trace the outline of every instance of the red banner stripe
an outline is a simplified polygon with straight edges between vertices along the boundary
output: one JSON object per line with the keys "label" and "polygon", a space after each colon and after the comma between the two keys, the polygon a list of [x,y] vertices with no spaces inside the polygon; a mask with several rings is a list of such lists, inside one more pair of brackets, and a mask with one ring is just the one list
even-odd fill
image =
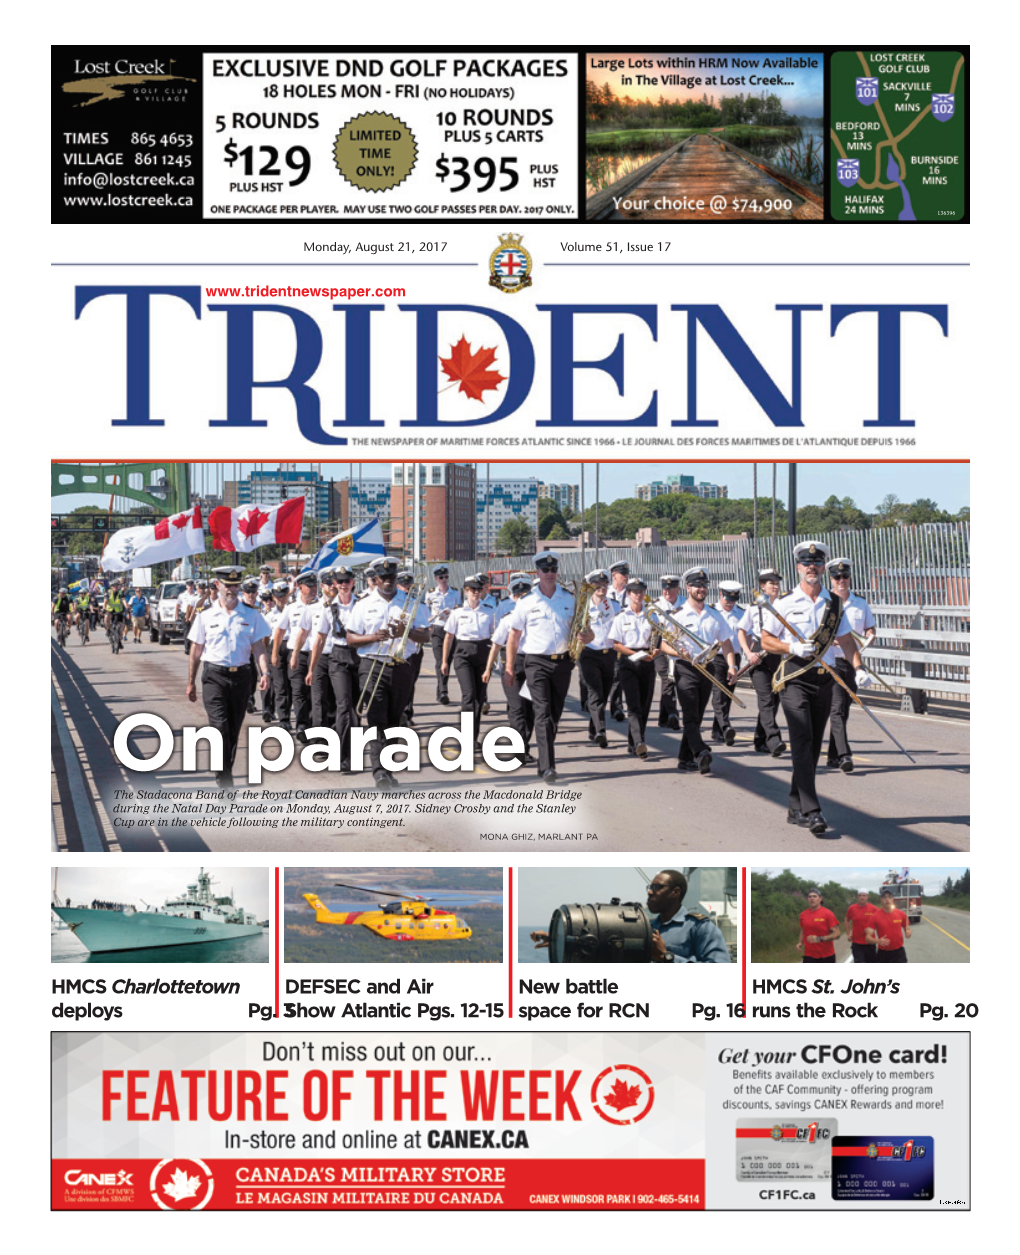
{"label": "red banner stripe", "polygon": [[[188,1210],[200,1203],[206,1211],[325,1210],[375,1211],[394,1210],[703,1210],[705,1206],[705,1159],[572,1159],[468,1160],[426,1159],[410,1161],[329,1159],[260,1160],[232,1159],[172,1160],[158,1172],[162,1160],[125,1158],[100,1160],[64,1159],[52,1161],[52,1206],[54,1210],[159,1210]],[[164,1188],[176,1176],[192,1186],[195,1194],[179,1196]],[[276,1181],[253,1180],[254,1175],[276,1175]],[[407,1179],[390,1179],[400,1169]],[[307,1179],[313,1169],[318,1179]]]}
{"label": "red banner stripe", "polygon": [[276,543],[296,544],[302,540],[303,519],[305,503],[304,496],[283,501],[276,511],[275,516],[275,537]]}

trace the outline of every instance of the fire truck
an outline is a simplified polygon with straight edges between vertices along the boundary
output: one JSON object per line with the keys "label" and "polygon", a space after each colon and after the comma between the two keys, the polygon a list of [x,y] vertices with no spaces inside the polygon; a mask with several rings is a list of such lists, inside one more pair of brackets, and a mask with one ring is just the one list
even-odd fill
{"label": "fire truck", "polygon": [[906,914],[913,925],[922,919],[922,906],[923,886],[918,880],[909,878],[909,869],[903,869],[899,872],[890,868],[881,887],[883,892],[887,889],[893,893],[894,905]]}

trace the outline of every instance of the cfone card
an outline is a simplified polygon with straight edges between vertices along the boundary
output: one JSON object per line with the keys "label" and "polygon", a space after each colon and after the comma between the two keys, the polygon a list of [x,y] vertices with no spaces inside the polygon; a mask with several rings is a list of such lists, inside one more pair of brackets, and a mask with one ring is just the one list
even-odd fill
{"label": "cfone card", "polygon": [[738,1181],[826,1180],[830,1177],[830,1157],[832,1143],[837,1131],[837,1121],[832,1119],[816,1121],[772,1120],[766,1118],[740,1121],[736,1126],[736,1176]]}
{"label": "cfone card", "polygon": [[934,1139],[930,1137],[834,1137],[832,1148],[832,1198],[838,1200],[931,1200],[934,1195]]}

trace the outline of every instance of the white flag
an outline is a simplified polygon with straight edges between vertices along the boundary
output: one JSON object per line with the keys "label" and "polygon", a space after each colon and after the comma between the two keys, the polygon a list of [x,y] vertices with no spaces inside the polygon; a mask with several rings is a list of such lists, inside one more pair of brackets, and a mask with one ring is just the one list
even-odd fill
{"label": "white flag", "polygon": [[200,506],[195,506],[181,513],[164,518],[154,526],[140,526],[121,529],[111,537],[103,553],[101,565],[104,571],[122,571],[159,562],[170,561],[186,556],[203,552],[205,539]]}

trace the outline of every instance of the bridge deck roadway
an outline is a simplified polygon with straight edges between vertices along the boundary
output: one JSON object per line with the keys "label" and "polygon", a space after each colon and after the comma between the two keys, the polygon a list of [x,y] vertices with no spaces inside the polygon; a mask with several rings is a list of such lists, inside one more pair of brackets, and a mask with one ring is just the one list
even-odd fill
{"label": "bridge deck roadway", "polygon": [[[59,848],[205,852],[433,851],[598,853],[633,850],[670,854],[674,863],[689,853],[763,852],[952,854],[970,849],[969,725],[965,720],[909,715],[879,705],[880,717],[918,761],[911,765],[861,711],[853,711],[849,725],[857,769],[851,776],[821,768],[818,789],[831,830],[820,839],[785,822],[790,762],[754,753],[754,695],[741,686],[747,710],[733,709],[738,739],[734,747],[716,746],[713,775],[681,774],[675,768],[680,733],[649,726],[647,762],[626,755],[626,723],[609,723],[609,751],[590,746],[574,676],[556,747],[560,786],[540,787],[533,767],[503,775],[482,764],[469,773],[442,773],[428,762],[399,795],[377,793],[367,772],[351,776],[306,770],[298,761],[253,787],[246,803],[240,797],[247,766],[244,731],[236,763],[237,803],[253,808],[269,790],[347,790],[344,798],[331,798],[323,826],[304,826],[300,815],[273,813],[274,827],[212,823],[201,815],[163,813],[125,828],[116,807],[116,789],[196,789],[216,801],[212,774],[182,771],[180,727],[205,724],[204,710],[184,700],[186,665],[182,646],[130,645],[114,657],[102,637],[83,648],[74,637],[66,650],[51,647],[55,693],[52,762],[54,829]],[[115,759],[111,742],[119,720],[140,710],[161,715],[178,734],[168,765],[152,773],[128,772]],[[416,726],[423,740],[443,723],[457,723],[458,707],[437,704],[430,652],[417,687]],[[484,726],[497,727],[506,720],[499,680],[489,685],[494,707]],[[444,814],[416,812],[432,789],[447,795],[432,802],[451,808]],[[138,733],[139,752],[155,750],[155,735]],[[457,806],[489,806],[488,813],[458,813]],[[353,804],[371,807],[369,813],[335,809]],[[574,807],[571,812],[538,810],[542,805]],[[483,795],[496,788],[510,796],[496,800]],[[357,825],[366,818],[384,821],[384,826]],[[460,690],[451,679],[451,698],[456,704]],[[514,813],[495,812],[496,805],[513,806]],[[247,725],[264,726],[257,715]]]}

